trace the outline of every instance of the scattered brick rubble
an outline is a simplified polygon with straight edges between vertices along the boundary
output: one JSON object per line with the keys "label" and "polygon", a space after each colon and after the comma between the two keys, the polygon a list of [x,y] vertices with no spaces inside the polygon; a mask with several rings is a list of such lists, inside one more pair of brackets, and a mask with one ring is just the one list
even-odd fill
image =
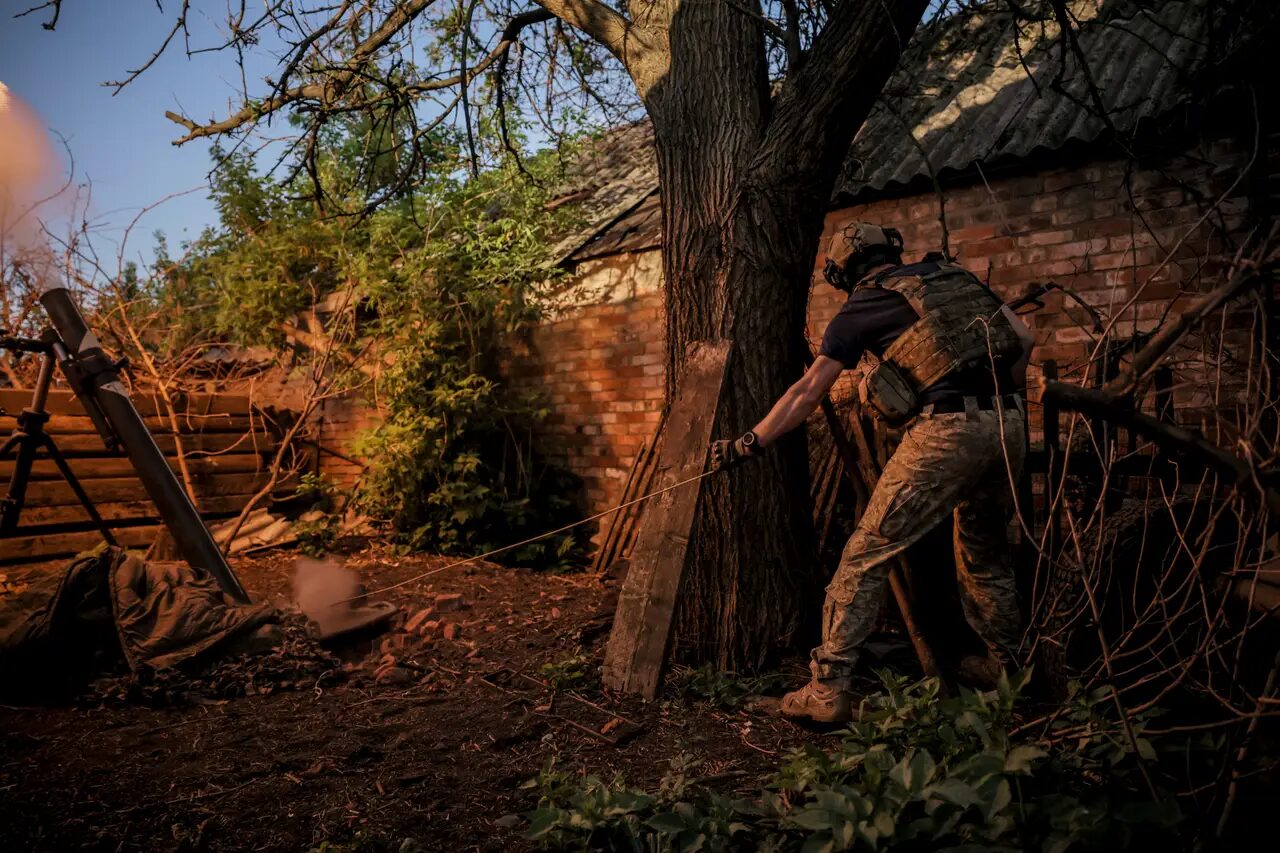
{"label": "scattered brick rubble", "polygon": [[404,621],[392,632],[382,639],[372,660],[372,678],[380,684],[407,684],[427,678],[434,670],[433,662],[439,656],[473,658],[480,654],[477,645],[463,636],[478,627],[478,623],[466,622],[463,613],[470,608],[460,593],[442,593],[435,596],[432,606],[406,612]]}

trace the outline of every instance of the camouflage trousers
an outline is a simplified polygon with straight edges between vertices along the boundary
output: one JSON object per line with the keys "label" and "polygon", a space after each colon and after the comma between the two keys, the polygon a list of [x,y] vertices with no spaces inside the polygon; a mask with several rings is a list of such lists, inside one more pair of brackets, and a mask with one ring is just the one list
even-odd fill
{"label": "camouflage trousers", "polygon": [[1025,418],[1022,410],[981,411],[969,397],[966,412],[933,415],[928,407],[912,422],[879,480],[867,508],[843,552],[839,567],[827,588],[823,616],[823,640],[810,657],[814,679],[846,689],[860,647],[872,630],[885,597],[892,560],[949,515],[954,514],[954,547],[960,592],[966,618],[999,660],[1005,661],[1020,642],[1020,621],[1007,530],[1014,506],[1012,483],[1017,481],[1024,459]]}

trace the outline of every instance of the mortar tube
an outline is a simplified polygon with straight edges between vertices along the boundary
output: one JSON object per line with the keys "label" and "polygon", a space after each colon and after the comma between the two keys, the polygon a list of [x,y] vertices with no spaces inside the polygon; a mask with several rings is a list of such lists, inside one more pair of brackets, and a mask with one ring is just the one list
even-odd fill
{"label": "mortar tube", "polygon": [[233,572],[177,477],[166,461],[120,380],[118,368],[105,354],[96,337],[88,327],[66,287],[57,285],[45,287],[40,300],[54,327],[68,350],[68,358],[82,368],[86,381],[81,391],[91,396],[118,437],[133,467],[184,559],[195,569],[207,571],[230,597],[241,603],[250,603],[249,597]]}

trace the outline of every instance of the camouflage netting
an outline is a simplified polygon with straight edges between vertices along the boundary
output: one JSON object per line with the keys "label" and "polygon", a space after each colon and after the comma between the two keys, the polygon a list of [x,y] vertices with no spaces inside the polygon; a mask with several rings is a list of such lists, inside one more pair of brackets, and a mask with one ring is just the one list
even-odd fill
{"label": "camouflage netting", "polygon": [[340,670],[337,660],[320,647],[301,616],[283,614],[266,604],[243,605],[228,598],[212,579],[181,563],[148,562],[118,549],[105,548],[75,559],[63,573],[35,578],[19,592],[0,598],[0,694],[13,701],[38,701],[79,697],[154,702],[228,698],[314,684],[326,674]]}

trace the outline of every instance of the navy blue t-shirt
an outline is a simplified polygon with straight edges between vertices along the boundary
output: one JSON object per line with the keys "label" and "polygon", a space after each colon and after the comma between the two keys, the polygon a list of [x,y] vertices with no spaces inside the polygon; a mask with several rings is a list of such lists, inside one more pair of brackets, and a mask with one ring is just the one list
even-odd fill
{"label": "navy blue t-shirt", "polygon": [[[854,369],[867,349],[880,358],[889,346],[919,318],[904,296],[891,290],[874,287],[865,287],[853,291],[825,331],[819,353],[842,363],[846,369]],[[989,365],[980,365],[951,373],[920,392],[921,405],[963,395],[992,395],[996,389]],[[882,277],[887,278],[931,274],[940,268],[936,262],[929,261],[897,267]],[[1007,371],[1002,365],[1000,386],[1008,392],[1013,386],[1007,378]]]}

